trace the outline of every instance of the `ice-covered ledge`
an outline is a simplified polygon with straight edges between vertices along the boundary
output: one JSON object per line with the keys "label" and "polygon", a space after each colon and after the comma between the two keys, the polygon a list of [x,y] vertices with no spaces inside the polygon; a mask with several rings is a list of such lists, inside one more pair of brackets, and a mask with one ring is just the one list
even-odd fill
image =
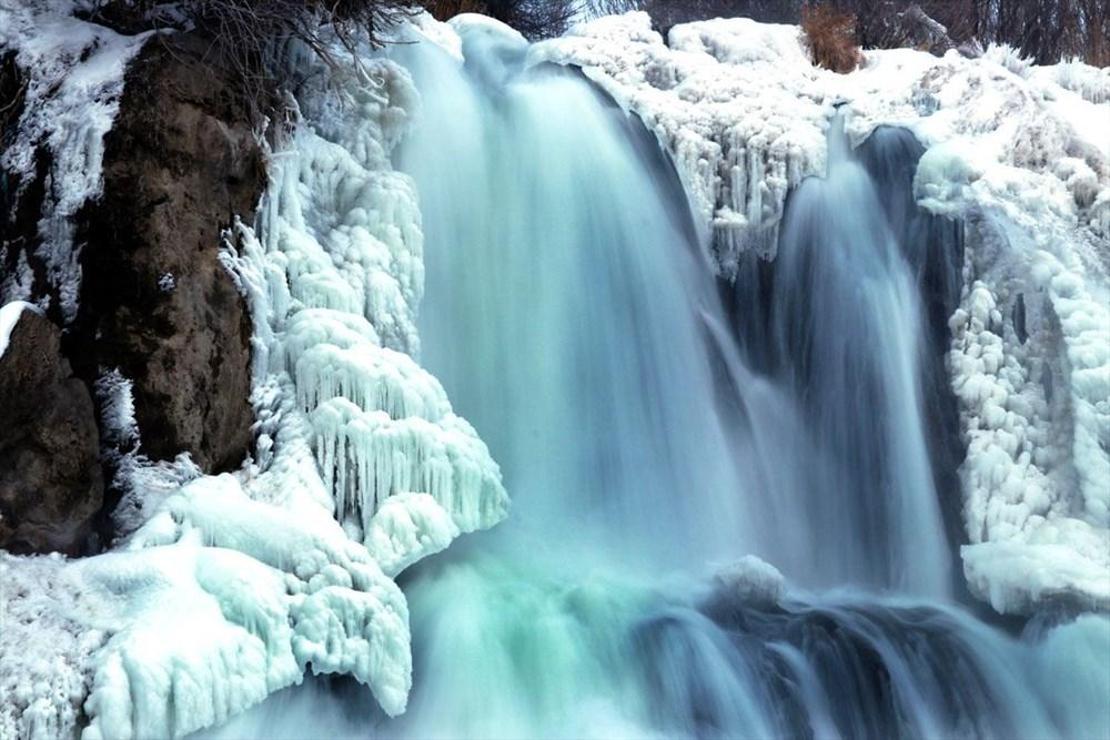
{"label": "ice-covered ledge", "polygon": [[1110,609],[1110,279],[1110,71],[1075,63],[1033,68],[1007,48],[993,47],[980,59],[965,59],[953,51],[941,58],[911,50],[867,51],[861,69],[844,76],[811,65],[796,26],[760,24],[746,19],[721,19],[675,26],[664,43],[644,13],[634,13],[582,23],[563,38],[533,46],[530,62],[576,65],[626,110],[641,117],[673,159],[703,231],[709,255],[725,278],[734,275],[740,252],[751,249],[772,258],[788,191],[805,177],[824,172],[825,132],[834,107],[843,104],[849,137],[857,144],[882,124],[909,128],[926,148],[914,184],[921,207],[966,222],[968,240],[961,305],[949,322],[954,337],[948,363],[969,456],[961,467],[967,544],[961,552],[971,590],[1002,612],[1030,612],[1042,601],[1065,596],[1091,608]]}

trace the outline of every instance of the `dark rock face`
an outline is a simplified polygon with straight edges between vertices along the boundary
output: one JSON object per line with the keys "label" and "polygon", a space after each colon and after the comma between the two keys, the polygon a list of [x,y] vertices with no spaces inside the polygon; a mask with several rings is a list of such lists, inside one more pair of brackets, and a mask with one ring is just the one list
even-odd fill
{"label": "dark rock face", "polygon": [[129,70],[117,121],[105,139],[103,196],[78,215],[83,274],[79,314],[67,338],[67,352],[80,376],[91,384],[105,370],[116,368],[134,383],[134,404],[144,455],[168,460],[184,450],[207,472],[238,467],[250,443],[250,322],[245,304],[218,258],[221,231],[237,214],[250,221],[265,184],[264,157],[247,122],[246,112],[235,104],[229,79],[201,60],[204,44],[183,35],[172,42],[149,42]]}
{"label": "dark rock face", "polygon": [[16,553],[58,551],[78,555],[83,549],[92,519],[102,505],[103,494],[97,427],[92,400],[84,382],[72,376],[70,365],[60,353],[60,330],[47,319],[31,311],[24,311],[13,329],[7,349],[0,359],[0,547]]}

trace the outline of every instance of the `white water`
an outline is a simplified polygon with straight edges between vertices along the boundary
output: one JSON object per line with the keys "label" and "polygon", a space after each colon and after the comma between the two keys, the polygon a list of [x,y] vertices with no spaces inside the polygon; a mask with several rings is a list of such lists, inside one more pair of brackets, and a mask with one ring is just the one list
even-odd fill
{"label": "white water", "polygon": [[471,419],[497,458],[514,499],[514,518],[540,540],[558,540],[572,533],[577,545],[653,569],[693,566],[737,552],[737,541],[750,540],[737,473],[720,411],[700,311],[720,312],[708,271],[698,262],[685,231],[680,195],[643,133],[574,74],[555,68],[516,76],[524,49],[479,27],[466,37],[464,50],[473,62],[465,71],[432,50],[400,51],[424,92],[423,122],[403,146],[400,165],[415,176],[420,191],[429,256],[421,327],[425,365],[443,381],[456,406]]}
{"label": "white water", "polygon": [[[399,165],[417,179],[426,233],[427,295],[422,315],[423,359],[489,445],[515,501],[511,521],[417,568],[407,583],[415,653],[414,690],[406,716],[387,721],[354,686],[316,684],[280,695],[223,730],[224,736],[481,737],[1081,737],[1110,734],[1110,674],[1090,658],[1110,651],[1110,621],[1095,616],[1016,640],[947,604],[951,565],[933,483],[921,395],[922,313],[914,280],[865,170],[845,153],[834,157],[828,180],[807,182],[791,201],[766,305],[752,305],[738,343],[692,237],[675,177],[646,133],[569,71],[521,68],[524,44],[485,26],[463,28],[466,69],[424,44],[391,52],[411,70],[424,99],[423,120],[404,147]],[[776,605],[774,579],[759,584],[767,598],[752,598],[704,577],[713,567],[755,552],[813,591],[792,591]]]}
{"label": "white water", "polygon": [[[777,515],[766,524],[786,546],[768,550],[769,559],[793,577],[813,586],[850,584],[946,599],[952,566],[933,480],[920,387],[924,347],[923,311],[913,275],[867,171],[849,154],[839,115],[831,126],[828,177],[808,180],[791,196],[770,279],[762,286],[749,284],[741,291],[739,309],[746,319],[745,352],[789,401],[778,413],[763,406],[749,411],[750,447],[757,450],[751,465],[766,477],[757,488]],[[759,402],[740,380],[737,393],[750,404]],[[753,321],[750,315],[765,311],[762,321]],[[792,477],[784,480],[783,469],[792,469]]]}

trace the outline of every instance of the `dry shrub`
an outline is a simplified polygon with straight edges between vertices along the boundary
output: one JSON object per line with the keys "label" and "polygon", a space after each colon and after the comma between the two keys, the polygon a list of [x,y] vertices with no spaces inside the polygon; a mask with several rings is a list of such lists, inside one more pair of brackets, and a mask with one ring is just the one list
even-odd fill
{"label": "dry shrub", "polygon": [[296,40],[309,48],[326,64],[336,69],[348,65],[361,69],[360,46],[364,43],[376,48],[388,40],[390,29],[416,13],[408,0],[180,0],[173,4],[157,0],[94,0],[78,16],[129,34],[152,29],[162,31],[155,36],[171,55],[177,55],[174,32],[185,33],[205,44],[204,62],[230,77],[229,91],[235,96],[234,104],[246,107],[251,124],[260,125],[276,114],[282,114],[278,90],[297,86],[289,67],[281,61],[286,44]]}
{"label": "dry shrub", "polygon": [[805,5],[802,10],[801,25],[805,40],[815,64],[839,73],[846,73],[856,68],[862,61],[862,56],[855,37],[856,17],[852,14],[841,11],[828,5]]}

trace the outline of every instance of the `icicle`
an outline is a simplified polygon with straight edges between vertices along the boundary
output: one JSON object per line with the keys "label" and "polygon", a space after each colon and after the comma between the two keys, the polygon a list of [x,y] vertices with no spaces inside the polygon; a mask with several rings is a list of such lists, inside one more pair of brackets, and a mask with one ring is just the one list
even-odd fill
{"label": "icicle", "polygon": [[388,497],[409,492],[427,493],[449,513],[460,530],[470,531],[491,526],[506,515],[508,500],[500,481],[499,469],[470,425],[457,416],[448,413],[437,425],[418,417],[394,419],[382,411],[364,411],[344,398],[334,398],[322,404],[311,416],[316,435],[317,460],[326,482],[334,492],[338,518],[355,517],[365,532],[370,533],[373,518]]}

